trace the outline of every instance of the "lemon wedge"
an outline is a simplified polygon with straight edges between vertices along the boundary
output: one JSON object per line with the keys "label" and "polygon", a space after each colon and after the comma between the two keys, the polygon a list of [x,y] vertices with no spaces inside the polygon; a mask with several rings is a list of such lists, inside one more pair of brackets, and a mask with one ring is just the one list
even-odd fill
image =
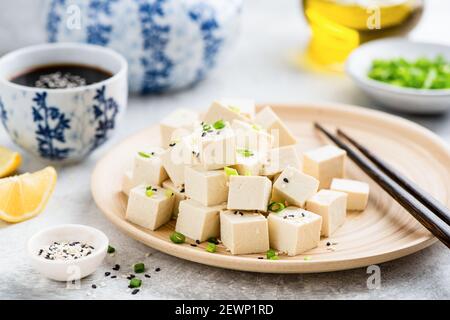
{"label": "lemon wedge", "polygon": [[27,173],[17,176],[0,179],[0,219],[5,221],[14,223],[26,220],[39,214],[45,207],[55,187],[57,177],[57,173],[53,167],[48,167],[34,173]]}
{"label": "lemon wedge", "polygon": [[10,175],[15,172],[18,167],[20,166],[21,162],[21,157],[19,153],[15,152],[12,151],[6,148],[0,146],[0,178]]}

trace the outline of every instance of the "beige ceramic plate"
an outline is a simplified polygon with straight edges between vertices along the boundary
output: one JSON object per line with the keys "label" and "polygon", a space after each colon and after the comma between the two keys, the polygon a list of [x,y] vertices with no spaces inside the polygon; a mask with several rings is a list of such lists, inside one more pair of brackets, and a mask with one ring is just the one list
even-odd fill
{"label": "beige ceramic plate", "polygon": [[[92,176],[92,191],[94,199],[101,210],[118,228],[133,238],[145,244],[168,254],[199,263],[231,269],[261,272],[286,273],[321,272],[348,269],[380,263],[398,258],[420,250],[436,242],[435,238],[352,163],[348,162],[347,173],[349,177],[370,182],[371,191],[369,207],[363,212],[349,214],[347,221],[331,238],[322,239],[318,248],[296,257],[282,257],[276,261],[257,258],[265,254],[233,256],[220,246],[217,253],[209,253],[204,250],[205,244],[193,248],[188,243],[181,245],[174,244],[168,239],[175,225],[173,221],[154,232],[146,230],[126,221],[124,217],[127,199],[120,191],[123,172],[130,166],[131,160],[136,151],[147,145],[159,145],[159,133],[158,126],[153,126],[129,138],[109,152],[98,164]],[[327,142],[313,130],[312,122],[317,121],[331,128],[338,126],[363,143],[441,201],[448,205],[450,201],[450,151],[440,139],[426,129],[400,118],[362,108],[338,105],[297,105],[272,107],[299,139],[298,148],[299,152],[322,145]],[[334,243],[327,247],[327,242]]]}

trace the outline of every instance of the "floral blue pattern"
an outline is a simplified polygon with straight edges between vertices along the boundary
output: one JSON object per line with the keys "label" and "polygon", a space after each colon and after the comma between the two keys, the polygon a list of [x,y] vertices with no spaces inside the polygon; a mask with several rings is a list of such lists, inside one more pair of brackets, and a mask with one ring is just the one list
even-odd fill
{"label": "floral blue pattern", "polygon": [[162,24],[158,23],[158,17],[164,17],[164,10],[163,6],[167,0],[156,0],[152,2],[145,0],[135,0],[139,8],[139,19],[141,26],[141,31],[143,38],[143,48],[146,55],[140,60],[144,68],[144,75],[141,90],[142,93],[158,93],[163,91],[169,87],[169,77],[174,64],[172,60],[166,55],[165,50],[166,46],[169,41],[170,33],[170,26],[166,24]]}
{"label": "floral blue pattern", "polygon": [[199,80],[203,78],[208,70],[214,67],[216,63],[216,57],[224,41],[225,40],[215,34],[220,30],[220,26],[216,19],[216,12],[212,7],[204,3],[198,3],[189,10],[189,17],[198,24],[204,41],[203,58],[204,62],[204,66],[198,70],[196,80]]}
{"label": "floral blue pattern", "polygon": [[105,46],[109,43],[110,39],[110,35],[113,28],[111,24],[103,22],[101,21],[113,21],[110,19],[102,19],[102,15],[109,17],[112,15],[111,5],[119,0],[91,0],[89,4],[89,8],[88,15],[90,23],[87,27],[87,42],[91,44],[95,44]]}
{"label": "floral blue pattern", "polygon": [[5,129],[6,130],[8,131],[7,121],[8,119],[8,115],[2,100],[0,96],[0,119]]}
{"label": "floral blue pattern", "polygon": [[69,148],[58,148],[56,144],[59,143],[63,144],[66,142],[65,137],[65,133],[66,129],[70,129],[70,119],[56,107],[47,105],[47,92],[37,93],[33,99],[36,105],[32,106],[33,120],[36,124],[37,128],[35,132],[38,143],[38,150],[40,155],[44,158],[52,160],[64,160],[72,150]]}
{"label": "floral blue pattern", "polygon": [[61,19],[60,15],[58,11],[58,7],[61,7],[65,5],[66,0],[52,0],[50,3],[49,11],[47,17],[46,30],[47,28],[47,38],[49,42],[55,42],[57,41],[57,37],[59,25],[61,21]]}
{"label": "floral blue pattern", "polygon": [[108,132],[115,128],[116,117],[119,112],[119,106],[113,98],[106,98],[105,91],[105,86],[102,86],[99,90],[98,88],[94,99],[96,102],[93,107],[94,117],[97,124],[95,131],[95,138],[91,150],[93,150],[105,142],[108,136]]}

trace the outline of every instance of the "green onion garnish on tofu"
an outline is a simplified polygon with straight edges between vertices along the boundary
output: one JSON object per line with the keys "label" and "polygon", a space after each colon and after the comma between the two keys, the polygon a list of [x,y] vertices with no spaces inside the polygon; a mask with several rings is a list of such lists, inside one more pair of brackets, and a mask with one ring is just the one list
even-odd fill
{"label": "green onion garnish on tofu", "polygon": [[207,247],[205,249],[207,252],[214,253],[216,252],[216,244],[212,243],[213,242],[208,242]]}
{"label": "green onion garnish on tofu", "polygon": [[258,124],[253,124],[252,127],[255,131],[260,131],[262,129],[261,126],[257,125]]}
{"label": "green onion garnish on tofu", "polygon": [[269,211],[276,212],[276,213],[280,212],[285,209],[285,205],[283,203],[279,202],[271,202],[268,207]]}
{"label": "green onion garnish on tofu", "polygon": [[225,122],[223,120],[220,120],[216,121],[213,125],[214,129],[219,130],[224,128],[225,126]]}
{"label": "green onion garnish on tofu", "polygon": [[151,186],[147,186],[149,187],[146,187],[146,189],[145,193],[147,197],[152,197],[154,194],[154,192]]}
{"label": "green onion garnish on tofu", "polygon": [[202,127],[203,131],[208,131],[212,129],[211,125],[209,124],[203,124]]}
{"label": "green onion garnish on tofu", "polygon": [[269,249],[266,253],[267,260],[268,259],[272,259],[272,258],[277,256],[277,254],[275,250],[271,249]]}
{"label": "green onion garnish on tofu", "polygon": [[145,271],[145,267],[144,263],[136,263],[133,267],[135,273],[143,273]]}
{"label": "green onion garnish on tofu", "polygon": [[115,252],[115,248],[109,245],[108,246],[107,253],[110,254],[114,253]]}
{"label": "green onion garnish on tofu", "polygon": [[251,150],[247,149],[237,149],[236,152],[241,155],[245,157],[252,157],[254,154]]}
{"label": "green onion garnish on tofu", "polygon": [[144,158],[150,158],[151,156],[151,154],[149,153],[140,151],[139,153],[138,151],[138,155]]}
{"label": "green onion garnish on tofu", "polygon": [[227,176],[239,175],[237,170],[233,168],[228,167],[224,167],[224,171]]}
{"label": "green onion garnish on tofu", "polygon": [[170,237],[170,239],[173,243],[180,244],[184,243],[185,241],[185,236],[181,233],[177,232],[173,232]]}
{"label": "green onion garnish on tofu", "polygon": [[141,286],[142,282],[140,279],[136,278],[132,278],[130,281],[129,286],[131,288],[139,288]]}

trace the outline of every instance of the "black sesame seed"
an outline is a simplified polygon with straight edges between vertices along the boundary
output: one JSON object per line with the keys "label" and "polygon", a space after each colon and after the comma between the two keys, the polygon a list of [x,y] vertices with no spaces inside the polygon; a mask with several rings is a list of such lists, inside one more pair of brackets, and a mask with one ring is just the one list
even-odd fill
{"label": "black sesame seed", "polygon": [[180,191],[180,193],[184,193],[185,192],[185,188],[182,188]]}
{"label": "black sesame seed", "polygon": [[258,257],[258,259],[264,259],[264,257]]}
{"label": "black sesame seed", "polygon": [[132,295],[136,295],[140,290],[139,289],[135,289],[132,291]]}
{"label": "black sesame seed", "polygon": [[327,242],[326,245],[329,246],[332,244],[329,242]]}
{"label": "black sesame seed", "polygon": [[283,180],[285,183],[289,183],[289,180],[287,178],[283,178]]}
{"label": "black sesame seed", "polygon": [[202,132],[201,136],[203,137],[206,136],[206,132]]}
{"label": "black sesame seed", "polygon": [[201,242],[198,240],[195,241],[198,246]]}
{"label": "black sesame seed", "polygon": [[143,275],[147,278],[151,278],[152,277],[148,274]]}
{"label": "black sesame seed", "polygon": [[118,264],[116,264],[112,269],[116,271],[120,270],[120,265]]}
{"label": "black sesame seed", "polygon": [[118,278],[116,277],[118,276],[114,275],[110,277],[112,278],[110,279],[113,279]]}
{"label": "black sesame seed", "polygon": [[93,283],[91,287],[94,289],[96,289],[98,287],[94,284]]}
{"label": "black sesame seed", "polygon": [[197,247],[197,244],[189,244],[193,247]]}
{"label": "black sesame seed", "polygon": [[158,267],[154,270],[157,272],[161,271],[162,270]]}
{"label": "black sesame seed", "polygon": [[38,252],[39,257],[43,252],[43,249],[40,249],[39,254]]}
{"label": "black sesame seed", "polygon": [[172,147],[176,145],[176,143],[171,143],[170,142],[169,147]]}
{"label": "black sesame seed", "polygon": [[105,276],[107,277],[112,273],[109,272],[105,272]]}

